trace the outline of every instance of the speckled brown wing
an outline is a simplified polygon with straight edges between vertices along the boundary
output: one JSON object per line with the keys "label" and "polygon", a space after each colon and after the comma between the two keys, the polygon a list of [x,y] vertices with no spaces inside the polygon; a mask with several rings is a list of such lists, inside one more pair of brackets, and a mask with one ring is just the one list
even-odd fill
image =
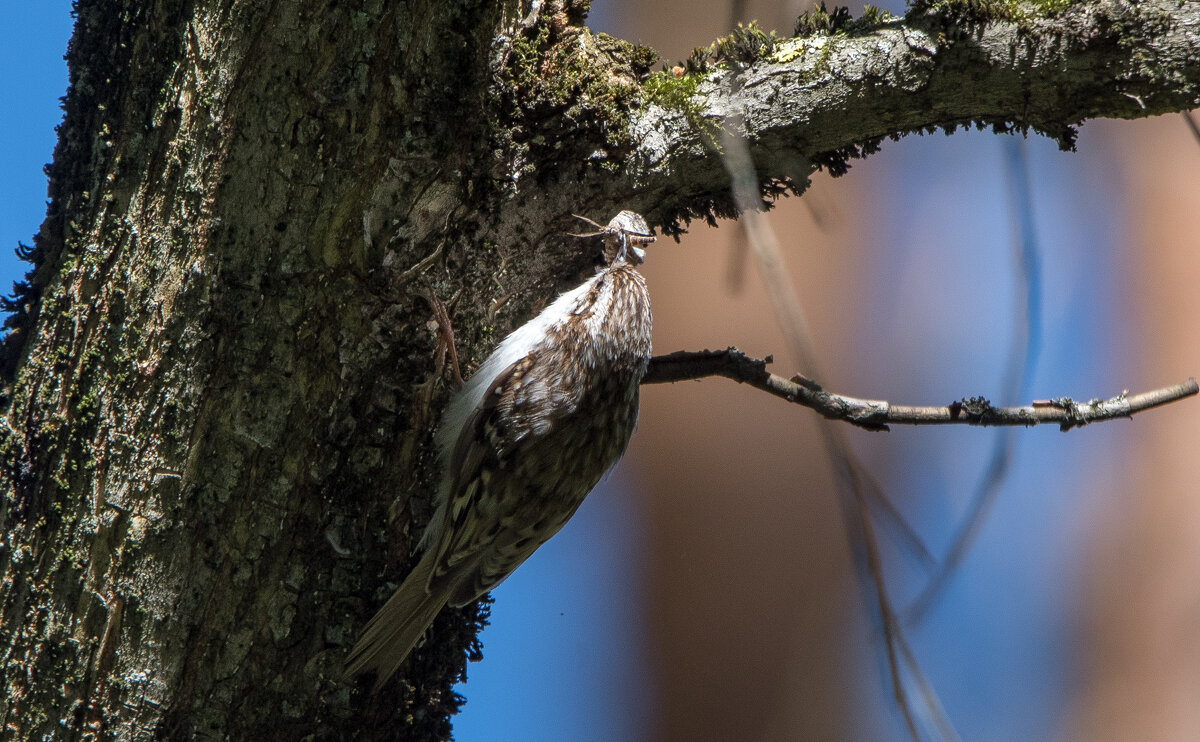
{"label": "speckled brown wing", "polygon": [[[478,493],[477,481],[481,470],[495,468],[496,459],[503,451],[502,442],[506,428],[497,412],[506,390],[526,374],[535,363],[536,353],[532,352],[511,364],[499,374],[485,392],[479,404],[463,426],[448,462],[448,474],[452,472],[453,480],[445,493],[446,507],[440,515],[443,523],[437,524],[437,533],[442,534],[465,525],[466,515],[471,512]],[[445,538],[429,545],[439,552],[435,573],[440,574],[463,559],[461,554],[447,553],[457,551]]]}

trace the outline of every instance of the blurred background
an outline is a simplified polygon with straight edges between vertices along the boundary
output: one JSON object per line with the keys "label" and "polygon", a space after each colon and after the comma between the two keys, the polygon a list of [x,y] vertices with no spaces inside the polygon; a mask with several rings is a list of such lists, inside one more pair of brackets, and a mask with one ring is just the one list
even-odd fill
{"label": "blurred background", "polygon": [[[469,667],[468,703],[455,725],[458,740],[679,740],[904,739],[904,722],[894,703],[874,600],[855,567],[830,466],[815,415],[724,379],[644,387],[640,427],[625,459],[564,530],[494,593],[493,624],[483,635],[485,661]],[[940,404],[978,394],[1004,405],[1063,395],[1084,399],[1159,387],[1199,373],[1200,245],[1191,215],[1200,214],[1200,146],[1178,115],[1133,122],[1091,121],[1081,129],[1077,153],[1060,153],[1052,142],[975,133],[913,138],[890,144],[837,180],[819,175],[803,198],[783,200],[769,216],[807,313],[825,387],[839,392],[907,404]],[[970,551],[922,620],[903,625],[917,660],[963,740],[1200,740],[1200,539],[1199,402],[1191,401],[1063,435],[1055,428],[1017,430],[1007,439],[1009,465]],[[8,249],[30,242],[44,215],[44,163],[50,161],[67,73],[61,58],[72,26],[67,0],[0,4],[0,94],[8,115],[0,118],[0,276],[6,288],[25,271]],[[653,246],[644,269],[654,298],[656,352],[737,346],[753,356],[775,355],[775,373],[811,372],[791,357],[738,224],[696,225],[678,244],[665,239]],[[945,555],[1005,432],[962,427],[846,433],[854,451],[939,558]],[[788,36],[803,3],[595,0],[589,26],[651,46],[670,64],[746,20]],[[889,593],[900,610],[915,600],[931,574],[897,539],[881,537]],[[1041,298],[1025,389],[1013,399],[1010,366],[1020,367],[1029,262],[1019,259],[1021,245],[1035,245]]]}

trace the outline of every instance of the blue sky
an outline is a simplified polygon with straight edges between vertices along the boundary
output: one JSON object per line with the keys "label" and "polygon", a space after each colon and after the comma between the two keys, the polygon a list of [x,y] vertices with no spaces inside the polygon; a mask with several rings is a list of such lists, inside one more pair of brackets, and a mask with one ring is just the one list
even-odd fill
{"label": "blue sky", "polygon": [[39,0],[35,2],[4,2],[0,7],[0,98],[4,102],[5,115],[0,118],[0,186],[0,286],[6,295],[10,293],[11,283],[25,272],[27,265],[16,258],[13,252],[19,242],[30,244],[45,215],[46,180],[42,167],[51,161],[56,138],[55,127],[61,119],[60,99],[67,87],[67,68],[63,59],[73,22],[67,0]]}

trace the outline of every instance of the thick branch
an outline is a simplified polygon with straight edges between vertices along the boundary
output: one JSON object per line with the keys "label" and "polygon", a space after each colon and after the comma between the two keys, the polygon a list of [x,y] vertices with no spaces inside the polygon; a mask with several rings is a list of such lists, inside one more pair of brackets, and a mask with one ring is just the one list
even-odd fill
{"label": "thick branch", "polygon": [[1056,423],[1064,431],[1091,423],[1129,417],[1136,413],[1197,394],[1200,390],[1194,377],[1172,386],[1132,395],[1124,393],[1110,399],[1078,402],[1066,397],[1034,401],[1030,406],[996,407],[981,397],[960,400],[945,406],[918,406],[896,405],[880,400],[865,400],[824,391],[817,383],[799,376],[786,379],[768,372],[765,365],[771,361],[751,358],[732,347],[722,351],[677,352],[652,359],[643,384],[669,383],[712,376],[723,376],[757,388],[794,403],[813,409],[827,418],[845,421],[868,430],[883,431],[893,424],[914,425],[964,424],[982,426],[1028,426]]}
{"label": "thick branch", "polygon": [[739,115],[743,122],[734,133],[746,137],[766,193],[781,180],[794,181],[802,190],[806,177],[819,167],[843,172],[848,158],[872,151],[882,137],[967,125],[1034,128],[1070,144],[1074,125],[1090,117],[1137,118],[1200,106],[1200,3],[1169,0],[1079,2],[1051,15],[1029,6],[1002,9],[1005,18],[950,0],[933,12],[915,10],[868,33],[823,35],[777,41],[749,61],[727,60],[706,74],[687,73],[679,81],[691,95],[654,95],[662,86],[647,85],[647,105],[635,114],[632,127],[639,150],[627,172],[635,187],[663,212],[654,216],[672,228],[675,217],[702,214],[731,215],[735,210],[729,199],[729,182],[719,157],[712,156],[719,128]]}

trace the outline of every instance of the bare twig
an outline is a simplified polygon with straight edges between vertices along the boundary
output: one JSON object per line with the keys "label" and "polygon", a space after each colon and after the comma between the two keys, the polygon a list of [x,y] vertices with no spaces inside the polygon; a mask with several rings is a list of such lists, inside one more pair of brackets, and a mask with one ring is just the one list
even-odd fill
{"label": "bare twig", "polygon": [[441,255],[446,241],[442,239],[431,253],[414,265],[402,273],[394,280],[392,288],[395,290],[423,274]]}
{"label": "bare twig", "polygon": [[681,351],[652,358],[643,384],[668,383],[714,376],[722,376],[757,388],[789,401],[812,409],[829,419],[841,420],[868,430],[879,431],[888,430],[890,425],[927,425],[1026,426],[1057,424],[1064,431],[1092,423],[1122,418],[1200,393],[1195,377],[1170,386],[1136,394],[1122,393],[1110,399],[1078,402],[1068,397],[1033,401],[1029,406],[997,407],[980,397],[967,398],[942,406],[895,405],[883,400],[867,400],[825,391],[814,381],[798,376],[786,379],[766,371],[767,360],[751,358],[734,348],[719,351]]}
{"label": "bare twig", "polygon": [[[461,388],[463,384],[463,379],[457,354],[454,332],[447,305],[436,296],[431,289],[426,289],[418,294],[423,297],[432,309],[438,338],[438,346],[435,352],[437,372],[441,372],[445,365],[446,357],[448,355],[455,382],[457,388]],[[458,297],[456,296],[449,301],[451,305],[457,302]]]}

